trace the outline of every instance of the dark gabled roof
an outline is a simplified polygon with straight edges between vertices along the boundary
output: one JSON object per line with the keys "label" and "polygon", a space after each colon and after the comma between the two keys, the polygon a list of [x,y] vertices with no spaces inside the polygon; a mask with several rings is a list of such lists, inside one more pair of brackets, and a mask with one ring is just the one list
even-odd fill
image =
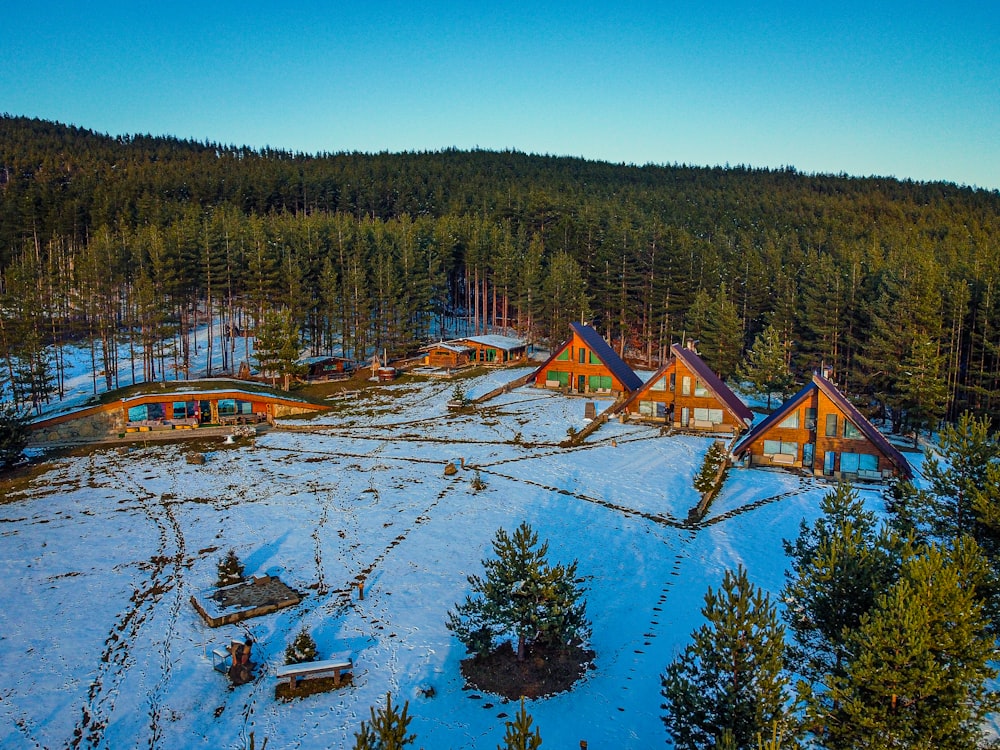
{"label": "dark gabled roof", "polygon": [[622,384],[626,391],[631,392],[636,390],[642,386],[643,382],[635,373],[618,355],[595,329],[590,326],[579,323],[570,324],[574,330],[593,352]]}
{"label": "dark gabled roof", "polygon": [[670,349],[674,355],[685,362],[688,367],[698,375],[699,380],[713,392],[717,399],[727,406],[729,410],[748,425],[753,422],[754,414],[709,367],[695,352],[674,343]]}
{"label": "dark gabled roof", "polygon": [[733,455],[738,457],[747,451],[750,445],[776,423],[780,421],[808,395],[815,388],[821,389],[861,431],[899,470],[904,477],[912,478],[913,474],[908,462],[899,450],[892,446],[882,433],[839,391],[833,383],[818,374],[814,374],[811,382],[760,423],[754,426],[734,448]]}
{"label": "dark gabled roof", "polygon": [[[633,392],[642,386],[642,381],[593,328],[584,324],[576,323],[570,323],[573,329],[615,377],[620,381],[627,392]],[[551,355],[529,378],[527,382],[533,382],[556,358],[571,342],[571,338],[563,342]]]}
{"label": "dark gabled roof", "polygon": [[754,426],[739,442],[733,450],[733,455],[738,457],[747,451],[750,444],[756,440],[761,434],[765,433],[775,424],[783,420],[786,415],[794,408],[798,406],[803,400],[816,386],[811,382],[805,386],[762,421]]}
{"label": "dark gabled roof", "polygon": [[813,381],[856,425],[872,443],[876,445],[897,467],[908,480],[913,477],[912,471],[906,459],[899,450],[892,446],[881,432],[876,428],[869,421],[836,387],[833,383],[818,374],[813,374]]}
{"label": "dark gabled roof", "polygon": [[745,422],[748,427],[753,419],[753,413],[704,362],[695,352],[675,344],[670,347],[672,355],[639,389],[632,393],[617,411],[625,409],[634,401],[651,388],[653,384],[659,380],[678,358],[682,359],[722,404],[728,408],[737,418]]}

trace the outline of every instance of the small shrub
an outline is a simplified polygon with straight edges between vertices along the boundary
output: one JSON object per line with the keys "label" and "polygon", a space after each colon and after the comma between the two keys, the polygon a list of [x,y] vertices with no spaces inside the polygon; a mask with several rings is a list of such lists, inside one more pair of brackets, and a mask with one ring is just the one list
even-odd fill
{"label": "small shrub", "polygon": [[726,460],[725,452],[720,443],[714,442],[707,452],[701,470],[694,480],[694,486],[697,491],[701,493],[709,492],[714,488],[716,476],[720,467]]}
{"label": "small shrub", "polygon": [[471,485],[473,490],[477,492],[486,488],[486,484],[482,479],[479,470],[477,469],[474,474]]}
{"label": "small shrub", "polygon": [[404,703],[402,710],[392,704],[391,693],[387,693],[385,706],[376,712],[374,706],[370,710],[370,722],[362,721],[360,729],[355,735],[354,750],[400,750],[416,741],[416,735],[406,733],[412,718],[408,714],[408,701]]}
{"label": "small shrub", "polygon": [[315,641],[307,630],[303,629],[298,634],[292,643],[286,648],[285,655],[285,664],[296,664],[315,661],[318,655]]}
{"label": "small shrub", "polygon": [[219,561],[218,568],[218,575],[217,586],[222,587],[242,582],[245,576],[244,571],[244,567],[233,549],[230,549],[224,558]]}

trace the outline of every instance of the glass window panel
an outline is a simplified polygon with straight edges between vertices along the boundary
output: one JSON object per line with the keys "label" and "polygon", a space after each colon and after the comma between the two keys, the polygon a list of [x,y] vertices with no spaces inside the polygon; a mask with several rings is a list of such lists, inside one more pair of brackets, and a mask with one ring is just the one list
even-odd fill
{"label": "glass window panel", "polygon": [[799,428],[799,414],[798,410],[795,410],[784,419],[778,426],[784,428]]}
{"label": "glass window panel", "polygon": [[862,434],[855,425],[845,418],[844,423],[844,438],[854,439],[862,437]]}
{"label": "glass window panel", "polygon": [[843,473],[857,473],[859,466],[859,461],[860,455],[856,453],[841,453],[840,470]]}
{"label": "glass window panel", "polygon": [[827,437],[837,437],[837,426],[838,418],[837,414],[826,414],[826,428],[825,433]]}

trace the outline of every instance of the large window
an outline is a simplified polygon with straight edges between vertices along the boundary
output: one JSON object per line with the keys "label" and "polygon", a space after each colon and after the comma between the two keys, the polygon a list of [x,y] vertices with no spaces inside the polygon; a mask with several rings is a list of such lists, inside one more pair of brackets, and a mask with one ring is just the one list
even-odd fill
{"label": "large window", "polygon": [[834,413],[826,415],[826,424],[825,435],[828,437],[836,437],[838,432],[838,415]]}
{"label": "large window", "polygon": [[218,412],[220,416],[230,416],[240,414],[248,414],[252,413],[252,403],[245,401],[234,399],[220,399],[218,402]]}
{"label": "large window", "polygon": [[128,421],[132,422],[136,422],[148,420],[156,420],[165,418],[165,413],[164,404],[158,403],[151,403],[128,408]]}
{"label": "large window", "polygon": [[805,428],[809,430],[816,430],[817,414],[817,409],[812,407],[806,408],[805,424]]}
{"label": "large window", "polygon": [[860,472],[878,472],[878,457],[870,454],[846,453],[841,453],[840,468],[841,473],[850,474],[856,474]]}
{"label": "large window", "polygon": [[578,359],[579,363],[585,363],[586,361],[587,350],[581,346],[578,350]]}
{"label": "large window", "polygon": [[795,410],[786,417],[778,426],[784,428],[791,428],[795,429],[799,427],[799,414],[798,410]]}
{"label": "large window", "polygon": [[862,437],[861,431],[852,423],[846,419],[844,420],[843,435],[844,438],[853,439],[857,439]]}
{"label": "large window", "polygon": [[612,387],[612,377],[604,375],[591,375],[588,379],[588,385],[591,390],[605,389],[609,391]]}
{"label": "large window", "polygon": [[721,424],[723,421],[723,409],[696,408],[693,410],[694,420],[699,421],[710,422],[714,424]]}
{"label": "large window", "polygon": [[643,416],[650,417],[665,418],[667,413],[666,408],[666,404],[662,402],[650,401],[639,401],[639,413]]}
{"label": "large window", "polygon": [[589,363],[592,364],[598,364],[596,365],[602,364],[600,358],[595,355],[593,351],[591,351],[589,357]]}
{"label": "large window", "polygon": [[560,352],[556,357],[556,360],[561,361],[567,361],[570,359],[570,355],[569,346]]}
{"label": "large window", "polygon": [[556,381],[562,386],[568,386],[570,381],[570,374],[569,372],[554,370],[549,370],[546,375],[546,381]]}
{"label": "large window", "polygon": [[682,395],[686,396],[691,394],[691,378],[688,376],[682,376]]}
{"label": "large window", "polygon": [[700,380],[696,379],[695,382],[694,395],[697,397],[704,397],[708,395],[708,391],[704,384]]}
{"label": "large window", "polygon": [[798,443],[774,440],[765,440],[763,446],[763,452],[767,455],[775,455],[779,454],[792,456],[794,459],[798,454]]}
{"label": "large window", "polygon": [[667,381],[665,377],[661,377],[651,384],[650,390],[655,391],[666,391]]}
{"label": "large window", "polygon": [[196,412],[196,405],[194,401],[187,402],[173,402],[173,419],[181,419],[194,417]]}

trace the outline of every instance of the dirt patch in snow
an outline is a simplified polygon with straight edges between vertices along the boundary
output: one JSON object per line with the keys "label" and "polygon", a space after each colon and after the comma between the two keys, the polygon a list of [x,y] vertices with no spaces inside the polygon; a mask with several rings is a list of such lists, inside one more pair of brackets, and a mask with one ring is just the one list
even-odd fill
{"label": "dirt patch in snow", "polygon": [[489,654],[467,658],[461,662],[461,672],[469,687],[516,700],[521,697],[532,698],[567,691],[591,668],[596,654],[591,650],[576,646],[565,649],[530,647],[524,661],[518,662],[515,651],[507,641]]}

